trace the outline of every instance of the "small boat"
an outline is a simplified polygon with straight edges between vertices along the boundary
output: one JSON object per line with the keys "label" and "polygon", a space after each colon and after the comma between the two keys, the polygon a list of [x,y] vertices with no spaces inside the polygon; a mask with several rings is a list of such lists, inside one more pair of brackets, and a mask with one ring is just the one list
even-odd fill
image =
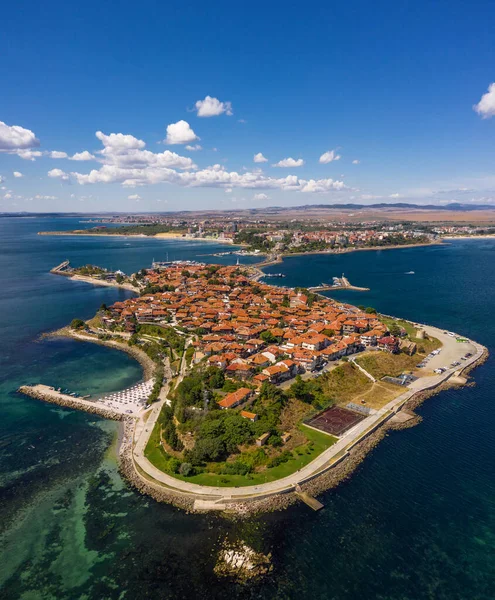
{"label": "small boat", "polygon": [[412,275],[416,273],[413,271],[408,271],[410,272],[405,272],[405,274]]}

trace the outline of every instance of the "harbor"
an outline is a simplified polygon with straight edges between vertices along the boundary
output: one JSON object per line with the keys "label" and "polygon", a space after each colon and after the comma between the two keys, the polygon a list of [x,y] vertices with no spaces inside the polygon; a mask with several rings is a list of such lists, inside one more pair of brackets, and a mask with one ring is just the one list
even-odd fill
{"label": "harbor", "polygon": [[339,278],[340,277],[333,277],[333,283],[331,284],[322,283],[318,286],[310,287],[309,291],[317,293],[325,291],[344,290],[342,289],[349,290],[359,291],[363,292],[370,291],[370,288],[366,287],[361,287],[353,285],[349,282],[348,278],[343,275]]}

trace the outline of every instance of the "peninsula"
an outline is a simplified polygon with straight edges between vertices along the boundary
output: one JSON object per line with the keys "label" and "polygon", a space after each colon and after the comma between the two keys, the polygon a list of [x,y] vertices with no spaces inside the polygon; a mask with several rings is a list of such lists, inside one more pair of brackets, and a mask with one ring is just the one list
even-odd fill
{"label": "peninsula", "polygon": [[[446,385],[465,385],[467,372],[486,357],[486,348],[455,333],[383,315],[373,309],[341,303],[307,289],[271,286],[259,280],[259,269],[243,266],[218,266],[190,261],[158,264],[128,277],[87,265],[84,281],[105,280],[108,285],[128,285],[138,295],[108,307],[103,305],[93,319],[86,322],[76,318],[62,333],[81,340],[110,345],[132,353],[148,367],[144,383],[100,399],[79,398],[67,390],[53,389],[48,384],[20,387],[21,392],[40,399],[123,421],[125,430],[120,450],[121,470],[135,486],[154,497],[191,510],[230,510],[238,513],[279,508],[299,499],[318,509],[318,505],[311,496],[343,479],[388,427],[406,427],[418,421],[407,409]],[[60,274],[69,268],[67,261],[53,271]]]}

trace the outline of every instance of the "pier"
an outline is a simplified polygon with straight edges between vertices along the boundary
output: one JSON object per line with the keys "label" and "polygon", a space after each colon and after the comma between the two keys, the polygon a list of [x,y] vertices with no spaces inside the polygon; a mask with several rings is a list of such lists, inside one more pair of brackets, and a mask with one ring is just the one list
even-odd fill
{"label": "pier", "polygon": [[65,407],[79,410],[98,415],[105,418],[113,420],[121,420],[126,416],[124,412],[106,406],[100,403],[87,400],[57,391],[52,387],[40,384],[35,385],[29,385],[21,386],[17,391],[23,394],[39,400]]}
{"label": "pier", "polygon": [[50,273],[55,274],[70,276],[72,273],[71,274],[70,264],[69,260],[65,260],[60,264],[50,270]]}
{"label": "pier", "polygon": [[295,496],[296,496],[314,511],[320,511],[325,506],[315,498],[307,493],[302,491],[299,485],[296,486]]}
{"label": "pier", "polygon": [[370,288],[365,287],[353,286],[343,274],[341,278],[333,277],[333,284],[328,284],[322,283],[318,286],[307,288],[312,292],[319,293],[317,292],[340,290],[347,289],[345,290],[363,291],[361,292],[370,291]]}
{"label": "pier", "polygon": [[96,414],[109,419],[120,420],[125,417],[136,417],[147,408],[146,402],[151,392],[153,385],[153,380],[151,379],[118,392],[111,393],[98,400],[87,400],[88,396],[81,397],[53,387],[41,384],[21,386],[18,391],[33,398],[47,402]]}

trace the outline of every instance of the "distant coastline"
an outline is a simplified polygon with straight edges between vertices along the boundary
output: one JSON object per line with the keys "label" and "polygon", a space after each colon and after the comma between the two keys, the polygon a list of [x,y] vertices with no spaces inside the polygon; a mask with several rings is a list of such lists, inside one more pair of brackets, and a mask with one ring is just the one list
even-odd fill
{"label": "distant coastline", "polygon": [[280,255],[284,258],[288,258],[293,256],[316,255],[322,255],[329,254],[336,255],[359,251],[369,251],[392,250],[404,248],[410,248],[440,245],[444,244],[443,239],[439,241],[435,241],[422,243],[381,246],[357,247],[352,247],[335,250],[325,250],[305,252],[283,253]]}
{"label": "distant coastline", "polygon": [[[102,233],[97,233],[85,232],[85,230],[75,230],[73,231],[39,231],[38,235],[49,236],[47,235],[60,236],[80,236],[103,237],[145,238],[178,240],[187,241],[227,244],[242,247],[248,247],[248,244],[241,243],[237,243],[230,239],[226,239],[207,237],[198,238],[180,234],[168,233],[159,233],[151,235],[141,234],[132,234],[112,233],[109,231]],[[336,255],[358,251],[367,251],[390,250],[405,248],[423,247],[433,245],[440,245],[444,243],[443,240],[428,242],[385,246],[355,247],[344,248],[335,250],[318,250],[305,252],[282,253],[279,255],[283,258],[294,256],[315,255]],[[268,263],[262,266],[270,266]]]}
{"label": "distant coastline", "polygon": [[111,233],[109,230],[101,233],[93,233],[89,231],[81,230],[74,230],[72,231],[42,231],[38,232],[38,235],[47,236],[73,236],[96,237],[110,237],[139,238],[162,239],[174,239],[186,241],[207,242],[213,242],[239,246],[243,246],[245,244],[234,244],[233,240],[209,237],[199,238],[187,235],[188,234],[164,233],[158,233],[150,235],[131,233],[127,234],[119,233]]}

